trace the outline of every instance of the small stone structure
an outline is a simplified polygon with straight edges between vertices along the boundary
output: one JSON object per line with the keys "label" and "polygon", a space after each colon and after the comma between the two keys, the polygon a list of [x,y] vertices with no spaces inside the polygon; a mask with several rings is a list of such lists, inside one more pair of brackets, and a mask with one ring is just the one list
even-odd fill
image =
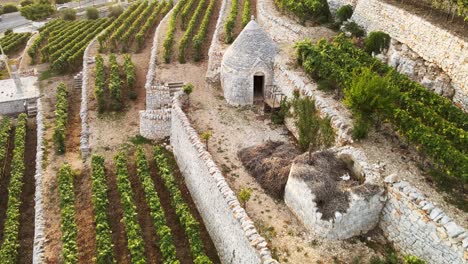
{"label": "small stone structure", "polygon": [[221,68],[221,84],[224,91],[224,96],[228,103],[232,105],[250,105],[254,103],[254,97],[262,97],[266,94],[268,86],[273,85],[274,75],[273,77],[274,61],[277,50],[276,45],[262,28],[258,25],[256,21],[251,20],[239,35],[231,46],[227,50],[223,57]]}
{"label": "small stone structure", "polygon": [[380,226],[387,238],[392,241],[397,249],[406,254],[416,255],[431,264],[460,264],[467,263],[468,259],[468,232],[454,222],[442,210],[437,207],[407,182],[399,180],[394,174],[386,178],[388,200],[382,212]]}
{"label": "small stone structure", "polygon": [[39,92],[36,86],[37,78],[36,76],[20,77],[18,76],[13,79],[0,80],[0,114],[16,114],[24,112],[27,112],[27,106],[29,102],[36,101],[39,96]]}
{"label": "small stone structure", "polygon": [[[348,168],[354,176],[360,178],[365,177],[364,183],[359,185],[350,187],[344,192],[348,194],[348,208],[343,212],[335,212],[333,216],[328,220],[323,218],[324,212],[320,210],[316,194],[310,184],[318,180],[308,177],[308,173],[318,169],[306,163],[296,161],[292,164],[290,175],[285,190],[285,203],[306,227],[314,231],[317,235],[332,239],[345,239],[365,233],[373,229],[378,224],[381,211],[384,205],[383,190],[379,183],[380,174],[367,163],[365,155],[361,151],[349,146],[345,147],[331,149],[331,152],[339,159],[345,162]],[[324,186],[326,193],[330,190],[326,182],[320,183],[317,184]]]}

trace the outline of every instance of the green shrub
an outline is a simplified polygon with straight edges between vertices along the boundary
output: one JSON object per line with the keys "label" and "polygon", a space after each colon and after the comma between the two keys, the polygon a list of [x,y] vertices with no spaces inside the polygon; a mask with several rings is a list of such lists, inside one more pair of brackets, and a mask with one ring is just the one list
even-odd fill
{"label": "green shrub", "polygon": [[272,123],[279,125],[284,124],[284,121],[285,119],[288,115],[290,110],[291,104],[291,103],[287,101],[287,98],[283,98],[280,104],[280,109],[278,112],[274,112],[271,117]]}
{"label": "green shrub", "polygon": [[309,20],[314,21],[320,23],[325,23],[329,21],[331,16],[329,9],[328,2],[325,0],[275,0],[275,2],[279,8],[298,17],[302,24]]}
{"label": "green shrub", "polygon": [[359,116],[355,116],[352,132],[352,138],[355,140],[360,140],[366,138],[368,134],[370,126],[369,121],[361,116],[362,115],[357,115]]}
{"label": "green shrub", "polygon": [[353,12],[353,9],[351,5],[344,5],[337,10],[336,17],[339,22],[343,22],[348,20],[352,16]]}
{"label": "green shrub", "polygon": [[321,80],[317,82],[317,86],[318,90],[324,91],[325,92],[329,92],[335,90],[336,88],[335,84],[332,81],[328,80],[324,79],[326,80]]}
{"label": "green shrub", "polygon": [[3,6],[3,12],[4,14],[16,12],[18,11],[18,7],[14,4],[12,3],[8,3]]}
{"label": "green shrub", "polygon": [[30,20],[36,21],[45,19],[46,18],[52,15],[55,11],[55,10],[52,5],[48,4],[45,4],[39,3],[38,4],[34,4],[23,7],[20,10],[22,16]]}
{"label": "green shrub", "polygon": [[61,15],[63,19],[64,20],[71,21],[76,20],[76,12],[77,14],[76,10],[72,9],[66,9],[62,11],[61,10]]}
{"label": "green shrub", "polygon": [[354,22],[351,22],[344,24],[343,30],[346,32],[350,32],[352,35],[353,36],[358,37],[362,37],[365,35],[365,31],[364,30],[361,26]]}
{"label": "green shrub", "polygon": [[7,29],[4,33],[5,37],[6,36],[13,33],[13,30],[11,29]]}
{"label": "green shrub", "polygon": [[124,11],[122,6],[120,5],[113,5],[108,8],[108,17],[115,18],[119,17],[123,12]]}
{"label": "green shrub", "polygon": [[55,3],[58,4],[64,4],[72,1],[70,0],[55,0]]}
{"label": "green shrub", "polygon": [[30,0],[23,0],[21,1],[20,2],[20,6],[23,7],[34,4],[34,1]]}
{"label": "green shrub", "polygon": [[366,38],[364,42],[364,48],[367,53],[371,54],[374,52],[375,54],[379,54],[383,49],[388,49],[390,42],[390,37],[388,34],[381,31],[376,31],[374,32],[370,32],[368,36]]}
{"label": "green shrub", "polygon": [[422,260],[415,256],[408,255],[404,257],[404,263],[407,264],[426,264],[426,262]]}
{"label": "green shrub", "polygon": [[86,10],[86,15],[87,19],[91,20],[95,20],[99,18],[99,12],[97,8],[93,7],[88,7]]}
{"label": "green shrub", "polygon": [[395,100],[398,92],[398,88],[391,84],[389,75],[382,77],[373,71],[370,67],[366,67],[354,72],[352,80],[350,81],[350,85],[344,89],[345,98],[344,101],[345,105],[348,106],[355,115],[361,115],[365,117],[372,118],[375,114],[380,115],[386,113],[391,113],[393,108],[393,103]]}

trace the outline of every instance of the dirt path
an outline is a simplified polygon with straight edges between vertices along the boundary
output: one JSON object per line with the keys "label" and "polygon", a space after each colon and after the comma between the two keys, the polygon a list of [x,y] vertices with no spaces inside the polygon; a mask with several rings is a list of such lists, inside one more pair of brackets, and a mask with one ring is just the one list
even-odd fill
{"label": "dirt path", "polygon": [[19,254],[18,263],[32,263],[32,256],[34,235],[35,199],[34,201],[35,193],[35,177],[36,151],[37,136],[35,119],[30,119],[28,122],[28,126],[26,136],[25,164],[26,168],[23,180],[24,184],[22,189],[21,198],[20,214],[19,223],[20,223],[19,230],[19,238],[20,244],[19,251],[22,254]]}

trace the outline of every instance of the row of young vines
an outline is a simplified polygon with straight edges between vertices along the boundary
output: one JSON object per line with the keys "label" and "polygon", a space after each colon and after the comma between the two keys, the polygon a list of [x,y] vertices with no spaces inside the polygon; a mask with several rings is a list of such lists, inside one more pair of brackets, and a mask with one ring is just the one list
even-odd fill
{"label": "row of young vines", "polygon": [[0,44],[2,47],[4,53],[6,54],[10,54],[17,51],[22,47],[24,46],[31,36],[31,33],[11,33],[1,38],[0,39]]}
{"label": "row of young vines", "polygon": [[60,83],[56,89],[56,93],[55,116],[55,125],[53,137],[55,144],[57,152],[61,154],[65,153],[66,126],[68,121],[68,94],[66,85],[64,83]]}
{"label": "row of young vines", "polygon": [[[10,132],[11,128],[11,122],[10,118],[6,117],[4,117],[1,122],[0,125],[0,165],[3,165],[6,157],[7,156]],[[3,171],[0,171],[0,178],[3,177]]]}
{"label": "row of young vines", "polygon": [[14,264],[17,262],[19,245],[19,229],[20,225],[19,221],[21,201],[21,194],[23,183],[24,185],[23,178],[25,171],[25,164],[24,159],[26,144],[27,118],[26,114],[22,113],[18,117],[15,133],[14,142],[13,157],[11,165],[11,176],[8,188],[8,200],[6,212],[6,219],[4,223],[3,238],[3,242],[0,248],[0,258],[4,264]]}
{"label": "row of young vines", "polygon": [[[383,95],[379,97],[387,97],[391,99],[389,107],[370,109],[370,111],[379,115],[394,124],[399,133],[415,144],[420,151],[432,158],[438,168],[448,174],[468,181],[468,115],[454,105],[447,99],[429,91],[418,83],[411,80],[406,76],[397,72],[392,68],[371,57],[368,53],[358,48],[342,35],[330,42],[321,39],[316,45],[309,42],[301,42],[296,45],[298,62],[310,76],[318,80],[326,80],[337,85],[345,91],[345,103],[347,93],[352,92],[352,87],[366,71],[355,72],[365,68],[370,69],[370,74],[375,81],[382,77],[388,87],[394,87],[396,91],[394,96]],[[390,93],[389,89],[381,91],[385,93]]]}

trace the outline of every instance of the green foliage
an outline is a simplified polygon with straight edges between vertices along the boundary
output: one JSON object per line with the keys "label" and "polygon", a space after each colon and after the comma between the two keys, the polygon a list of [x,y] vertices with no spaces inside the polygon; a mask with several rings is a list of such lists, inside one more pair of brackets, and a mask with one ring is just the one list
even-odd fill
{"label": "green foliage", "polygon": [[18,6],[17,8],[16,4],[10,3],[3,5],[3,14],[11,13],[19,11],[18,10]]}
{"label": "green foliage", "polygon": [[[323,40],[318,41],[316,45],[306,41],[296,44],[297,61],[309,76],[316,79],[327,79],[337,84],[339,88],[351,91],[351,84],[356,90],[360,87],[364,93],[354,93],[353,103],[356,114],[363,110],[371,115],[354,116],[363,119],[357,121],[355,135],[362,135],[366,124],[360,125],[361,121],[367,121],[377,113],[381,120],[391,121],[402,137],[406,138],[409,143],[413,143],[419,151],[431,158],[437,169],[442,171],[447,175],[456,177],[464,181],[468,181],[468,156],[467,152],[468,146],[468,115],[454,105],[447,99],[429,91],[429,90],[374,58],[364,51],[358,48],[341,34],[331,42]],[[383,106],[391,103],[385,99],[382,105],[381,98],[375,98],[366,91],[368,84],[357,76],[354,69],[367,68],[374,72],[367,74],[366,78],[372,82],[387,82],[392,91],[400,89],[389,108]],[[370,108],[360,100],[368,95],[372,100],[366,103],[377,106],[377,110]],[[381,90],[386,94],[388,90]]]}
{"label": "green foliage", "polygon": [[8,29],[5,33],[4,37],[0,39],[0,44],[5,54],[10,54],[17,51],[25,46],[25,45],[31,36],[31,33],[13,33],[11,29]]}
{"label": "green foliage", "polygon": [[6,213],[3,234],[3,243],[0,249],[0,258],[4,264],[13,264],[17,263],[19,244],[19,228],[20,224],[19,221],[21,201],[21,194],[23,183],[23,178],[25,170],[24,157],[25,151],[27,124],[27,118],[26,114],[22,113],[18,117],[15,133],[14,142],[13,157],[11,163],[10,181],[8,184],[8,192]]}
{"label": "green foliage", "polygon": [[176,213],[188,239],[190,246],[190,250],[195,263],[204,263],[208,264],[212,263],[205,254],[202,239],[200,235],[200,229],[198,221],[192,215],[189,207],[185,201],[179,188],[176,180],[172,173],[163,149],[159,146],[154,147],[154,157],[160,177],[163,181],[165,187],[170,194],[171,204],[176,209]]}
{"label": "green foliage", "polygon": [[404,264],[426,264],[426,262],[422,260],[415,256],[408,255],[404,257]]}
{"label": "green foliage", "polygon": [[250,22],[251,18],[250,5],[251,7],[250,0],[244,0],[244,3],[242,17],[242,28],[243,28]]}
{"label": "green foliage", "polygon": [[320,118],[315,107],[315,102],[308,97],[294,99],[292,106],[293,106],[296,119],[295,123],[298,129],[299,139],[297,140],[302,151],[311,150],[315,150],[322,148],[330,147],[334,143],[335,133],[331,125],[330,118]]}
{"label": "green foliage", "polygon": [[226,21],[224,25],[225,37],[225,42],[229,44],[233,42],[234,41],[233,30],[234,32],[235,23],[237,19],[238,11],[238,0],[232,0],[231,9],[227,20]]}
{"label": "green foliage", "polygon": [[352,138],[356,140],[359,140],[367,138],[370,126],[370,121],[362,116],[363,115],[357,115],[354,117],[354,121],[352,131]]}
{"label": "green foliage", "polygon": [[194,0],[189,0],[182,10],[181,15],[181,28],[184,32],[186,30],[187,22],[187,20],[189,16],[192,12],[192,9],[195,4],[198,1]]}
{"label": "green foliage", "polygon": [[285,119],[289,114],[291,103],[286,99],[288,98],[283,98],[281,102],[280,103],[280,108],[278,112],[274,112],[271,117],[272,123],[279,125],[284,124]]}
{"label": "green foliage", "polygon": [[189,43],[192,38],[193,33],[195,29],[195,28],[198,24],[199,17],[201,16],[206,0],[200,0],[196,9],[193,15],[190,20],[189,24],[184,34],[180,40],[179,45],[179,51],[178,58],[180,63],[185,63],[186,61],[185,54],[188,47]]}
{"label": "green foliage", "polygon": [[346,21],[351,18],[353,13],[353,9],[351,5],[344,5],[339,8],[336,13],[336,17],[338,21],[338,22],[342,22]]}
{"label": "green foliage", "polygon": [[284,11],[294,15],[298,17],[302,23],[309,20],[314,21],[320,23],[324,23],[329,21],[331,16],[329,9],[328,2],[325,0],[274,0],[277,6]]}
{"label": "green foliage", "polygon": [[105,264],[116,263],[113,253],[112,233],[107,212],[109,208],[109,202],[107,194],[108,190],[105,169],[104,160],[103,156],[93,155],[91,163],[92,171],[91,179],[92,181],[92,201],[95,215],[96,231],[96,242],[97,254],[96,263],[101,264]]}
{"label": "green foliage", "polygon": [[396,98],[398,92],[398,88],[392,85],[390,81],[390,74],[383,77],[372,71],[372,68],[363,68],[355,71],[349,86],[344,89],[345,98],[344,101],[345,105],[356,115],[360,115],[366,118],[370,118],[375,115],[390,114],[393,110],[393,104]]}
{"label": "green foliage", "polygon": [[331,81],[327,79],[322,79],[317,82],[317,86],[318,90],[325,91],[323,92],[328,92],[332,91],[336,89],[335,84]]}
{"label": "green foliage", "polygon": [[111,54],[109,57],[110,76],[109,83],[109,89],[111,97],[113,102],[113,107],[111,107],[115,110],[121,110],[123,106],[122,101],[122,82],[120,78],[119,67],[115,54]]}
{"label": "green foliage", "polygon": [[101,55],[97,55],[95,61],[95,82],[94,95],[96,100],[98,104],[98,111],[99,113],[103,113],[105,108],[105,102],[104,95],[105,91],[106,79],[104,61],[103,57]]}
{"label": "green foliage", "polygon": [[170,1],[161,1],[154,12],[150,14],[150,15],[144,24],[135,36],[136,48],[137,51],[141,49],[144,45],[144,41],[147,36],[151,28],[155,26],[156,22],[158,22],[157,18],[161,15],[161,17],[165,16],[172,6],[172,2]]}
{"label": "green foliage", "polygon": [[109,6],[108,11],[108,17],[113,18],[118,18],[122,13],[123,15],[124,10],[122,6],[120,5],[111,5],[113,6]]}
{"label": "green foliage", "polygon": [[126,79],[127,84],[129,88],[133,89],[134,87],[135,82],[136,78],[135,67],[131,59],[131,57],[129,54],[125,54],[124,57],[124,67]]}
{"label": "green foliage", "polygon": [[20,2],[20,6],[23,7],[34,4],[34,1],[32,0],[23,0],[21,1]]}
{"label": "green foliage", "polygon": [[0,124],[0,164],[4,164],[5,159],[7,154],[8,148],[9,133],[11,129],[11,122],[10,118],[4,116]]}
{"label": "green foliage", "polygon": [[60,201],[61,217],[62,245],[62,254],[64,263],[69,264],[78,263],[77,232],[77,226],[75,220],[75,205],[74,207],[75,200],[73,180],[75,176],[69,164],[63,164],[59,171],[58,180]]}
{"label": "green foliage", "polygon": [[64,9],[61,13],[62,19],[70,21],[76,20],[76,10],[72,9]]}
{"label": "green foliage", "polygon": [[170,63],[172,54],[172,50],[174,39],[174,35],[176,30],[176,26],[177,18],[182,8],[187,2],[187,0],[180,0],[174,8],[172,12],[172,14],[170,18],[169,25],[163,44],[163,55],[165,62],[166,63]]}
{"label": "green foliage", "polygon": [[250,200],[252,192],[252,189],[248,188],[243,188],[239,191],[238,196],[238,198],[241,203],[246,207],[246,203]]}
{"label": "green foliage", "polygon": [[145,199],[150,209],[150,213],[156,233],[159,238],[159,246],[165,263],[178,264],[176,252],[176,248],[173,241],[171,231],[168,225],[159,197],[157,193],[152,179],[150,173],[149,165],[142,147],[138,145],[136,152],[136,161],[138,176],[145,194]]}
{"label": "green foliage", "polygon": [[381,31],[373,31],[375,32],[370,32],[369,35],[365,38],[364,43],[364,50],[370,54],[374,53],[377,54],[381,53],[381,51],[388,48],[390,44],[390,36],[387,34]]}
{"label": "green foliage", "polygon": [[194,86],[193,84],[189,83],[185,84],[184,84],[182,88],[183,92],[188,96],[193,92]]}
{"label": "green foliage", "polygon": [[68,96],[67,88],[64,83],[60,83],[56,89],[56,93],[55,116],[55,127],[53,136],[56,147],[57,152],[61,154],[65,153],[66,149],[65,148],[66,126],[68,121],[68,100],[67,96]]}
{"label": "green foliage", "polygon": [[116,168],[117,182],[117,188],[120,194],[120,199],[123,211],[123,217],[121,221],[124,224],[127,238],[128,247],[131,257],[131,262],[138,264],[146,264],[144,243],[142,235],[142,230],[138,221],[134,197],[130,181],[128,177],[127,164],[126,162],[128,158],[123,152],[119,152],[114,158]]}
{"label": "green foliage", "polygon": [[359,25],[353,21],[351,22],[344,23],[343,30],[343,31],[348,32],[350,32],[352,36],[359,37],[363,37],[365,34],[365,32],[363,28]]}
{"label": "green foliage", "polygon": [[97,8],[93,7],[88,7],[86,10],[86,18],[90,20],[95,20],[99,18],[99,12]]}
{"label": "green foliage", "polygon": [[202,47],[204,42],[205,42],[208,31],[209,22],[213,12],[215,1],[216,0],[210,0],[210,2],[201,24],[196,34],[193,38],[192,41],[193,45],[194,53],[193,57],[195,61],[200,61],[202,58]]}
{"label": "green foliage", "polygon": [[30,20],[37,21],[45,19],[54,14],[55,10],[53,6],[50,4],[46,4],[36,3],[21,8],[20,11],[21,15],[26,18]]}

